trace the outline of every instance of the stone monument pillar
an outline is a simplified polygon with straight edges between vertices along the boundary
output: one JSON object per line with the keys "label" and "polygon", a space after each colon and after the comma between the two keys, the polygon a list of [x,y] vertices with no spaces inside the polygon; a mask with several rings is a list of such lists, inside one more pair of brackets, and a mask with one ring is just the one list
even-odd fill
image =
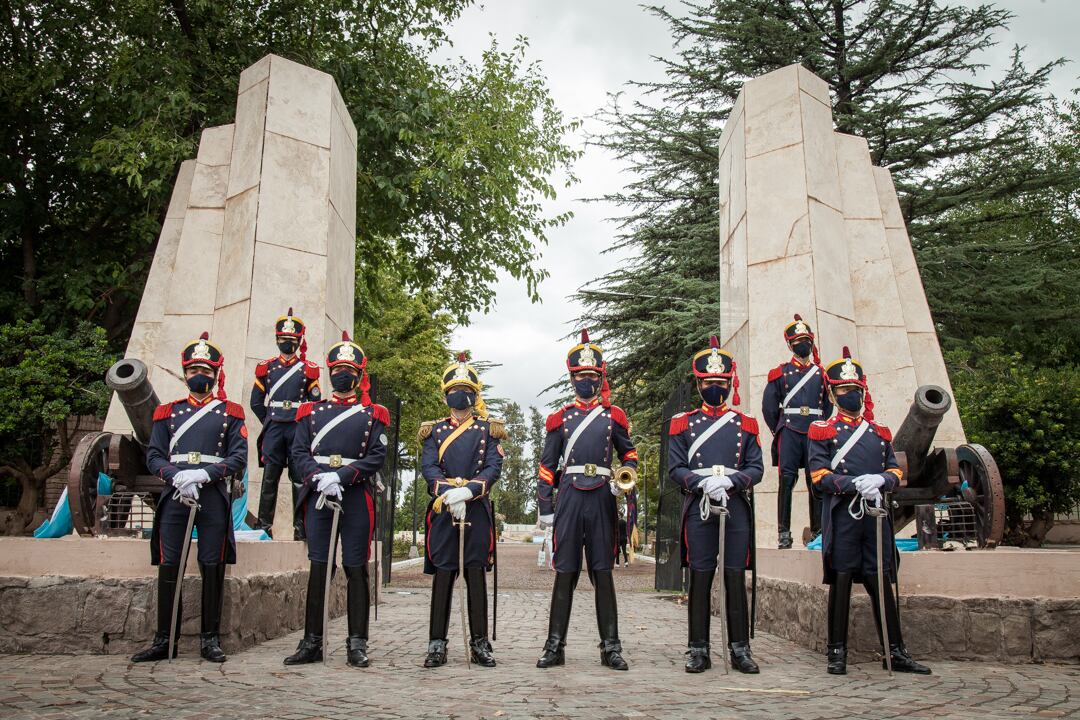
{"label": "stone monument pillar", "polygon": [[[900,425],[918,385],[935,384],[952,391],[889,171],[872,165],[865,139],[834,132],[828,84],[799,65],[792,65],[748,81],[739,94],[720,138],[719,163],[721,290],[721,344],[736,356],[742,383],[743,409],[760,418],[761,400],[767,373],[791,355],[783,339],[782,330],[796,312],[811,322],[824,364],[838,358],[844,345],[865,365],[877,418],[894,429]],[[766,467],[765,477],[755,492],[758,547],[775,547],[778,473],[769,461],[770,428],[761,428]],[[955,406],[947,413],[936,435],[936,443],[949,446],[966,442]],[[795,536],[808,521],[805,489],[800,482],[792,504],[792,528]]]}
{"label": "stone monument pillar", "polygon": [[[235,124],[203,130],[196,159],[182,163],[126,353],[144,361],[150,369],[150,378],[162,402],[185,395],[178,357],[183,344],[206,329],[225,354],[226,388],[232,400],[247,406],[256,363],[277,354],[273,323],[291,307],[307,324],[308,357],[321,365],[327,348],[344,330],[353,331],[355,263],[356,131],[332,76],[270,54],[240,73]],[[261,426],[249,410],[249,506],[257,511],[261,480],[255,441]],[[276,537],[291,539],[290,494],[283,477],[274,529]],[[122,407],[114,397],[104,429],[117,432],[131,431]]]}

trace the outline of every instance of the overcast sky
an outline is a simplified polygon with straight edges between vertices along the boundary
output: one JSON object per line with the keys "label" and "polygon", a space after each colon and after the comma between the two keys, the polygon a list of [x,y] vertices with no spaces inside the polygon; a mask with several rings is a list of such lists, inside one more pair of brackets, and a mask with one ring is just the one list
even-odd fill
{"label": "overcast sky", "polygon": [[[628,180],[617,163],[604,151],[589,146],[575,168],[580,181],[549,204],[551,214],[571,209],[576,215],[566,226],[551,231],[542,263],[552,275],[541,287],[542,304],[529,304],[523,285],[507,277],[498,286],[498,305],[490,314],[473,316],[471,325],[456,331],[452,349],[469,348],[475,357],[502,364],[486,373],[485,381],[493,386],[493,394],[542,409],[552,399],[552,393],[542,394],[544,388],[565,374],[566,335],[581,310],[568,298],[578,287],[618,266],[621,258],[601,252],[609,246],[615,229],[604,219],[619,214],[617,207],[602,203],[584,204],[580,199],[598,197],[621,187]],[[502,46],[510,46],[519,34],[529,38],[531,59],[540,60],[556,105],[569,117],[585,119],[605,104],[607,93],[624,91],[633,96],[627,82],[663,79],[654,57],[671,55],[671,40],[666,26],[630,0],[502,0],[470,8],[450,30],[455,54],[475,60],[494,34]],[[1059,57],[1074,57],[1076,30],[1080,25],[1080,0],[1003,0],[997,3],[1016,13],[1010,32],[986,58],[996,71],[1006,63],[1013,44],[1027,45],[1026,57],[1032,66]],[[1062,96],[1079,85],[1080,68],[1074,63],[1055,73],[1052,90]],[[584,143],[581,135],[570,140],[578,147]]]}

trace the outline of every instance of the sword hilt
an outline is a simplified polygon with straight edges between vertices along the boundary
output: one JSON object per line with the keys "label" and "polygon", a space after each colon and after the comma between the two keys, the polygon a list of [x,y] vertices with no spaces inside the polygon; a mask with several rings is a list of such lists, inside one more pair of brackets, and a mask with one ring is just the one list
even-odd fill
{"label": "sword hilt", "polygon": [[316,509],[320,509],[328,508],[336,512],[340,512],[342,509],[341,503],[330,499],[325,493],[320,493],[317,501],[316,502]]}
{"label": "sword hilt", "polygon": [[172,499],[177,501],[189,508],[201,509],[201,506],[195,498],[188,497],[183,495],[177,490],[173,495]]}

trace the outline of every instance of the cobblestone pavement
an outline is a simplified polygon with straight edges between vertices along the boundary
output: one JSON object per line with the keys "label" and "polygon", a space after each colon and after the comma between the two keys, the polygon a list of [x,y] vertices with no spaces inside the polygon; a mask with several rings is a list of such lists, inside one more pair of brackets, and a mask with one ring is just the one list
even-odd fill
{"label": "cobblestone pavement", "polygon": [[[546,631],[548,590],[512,589],[501,590],[497,669],[465,668],[458,609],[454,607],[450,635],[450,665],[436,670],[422,669],[428,612],[427,589],[395,587],[385,594],[372,634],[372,668],[351,670],[344,663],[344,618],[332,623],[330,666],[283,667],[281,660],[298,642],[299,632],[232,656],[224,665],[212,665],[189,656],[170,663],[132,666],[124,656],[0,656],[0,718],[280,718],[514,718],[518,717],[665,718],[963,718],[1080,717],[1080,667],[936,662],[933,677],[896,676],[892,679],[875,663],[855,664],[843,678],[825,675],[823,658],[781,639],[759,634],[753,647],[763,671],[759,676],[725,675],[720,667],[701,675],[684,674],[685,610],[666,597],[645,591],[620,593],[621,631],[631,672],[619,674],[599,666],[592,594],[584,578],[575,602],[565,667],[542,671],[533,667]],[[518,566],[505,576],[530,573]],[[525,558],[526,553],[506,553],[506,557]]]}

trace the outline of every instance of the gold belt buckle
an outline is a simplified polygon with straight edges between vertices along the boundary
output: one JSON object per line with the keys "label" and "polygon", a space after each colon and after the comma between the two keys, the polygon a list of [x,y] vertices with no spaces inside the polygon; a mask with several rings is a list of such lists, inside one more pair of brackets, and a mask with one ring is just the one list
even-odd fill
{"label": "gold belt buckle", "polygon": [[339,454],[333,454],[329,456],[329,463],[328,463],[331,468],[338,468],[342,466],[342,456]]}
{"label": "gold belt buckle", "polygon": [[592,463],[586,463],[584,467],[585,469],[584,474],[589,477],[596,476],[597,474],[597,465]]}
{"label": "gold belt buckle", "polygon": [[724,476],[725,474],[723,465],[712,465],[712,472],[713,476]]}
{"label": "gold belt buckle", "polygon": [[187,453],[188,457],[187,462],[190,464],[197,464],[201,463],[201,452],[196,451],[192,451]]}
{"label": "gold belt buckle", "polygon": [[801,406],[800,409],[800,415],[804,416],[808,416],[810,413],[810,408],[807,406]]}
{"label": "gold belt buckle", "polygon": [[283,402],[283,409],[284,409],[288,410],[292,408],[292,401],[287,400]]}

